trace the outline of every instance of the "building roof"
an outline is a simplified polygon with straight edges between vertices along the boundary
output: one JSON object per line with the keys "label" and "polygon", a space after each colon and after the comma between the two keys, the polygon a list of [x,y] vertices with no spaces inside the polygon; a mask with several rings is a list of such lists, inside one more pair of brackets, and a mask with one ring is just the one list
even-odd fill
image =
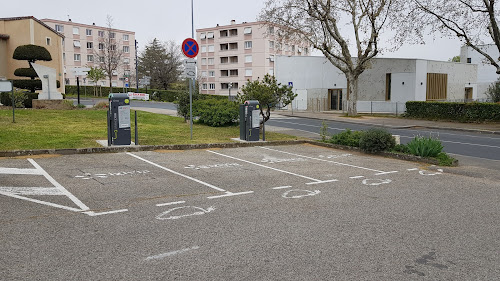
{"label": "building roof", "polygon": [[262,21],[258,21],[256,22],[248,22],[238,23],[234,23],[227,25],[218,25],[217,23],[217,26],[208,28],[202,28],[196,29],[196,32],[210,31],[216,29],[226,29],[231,28],[248,26],[255,25],[264,25],[267,23]]}
{"label": "building roof", "polygon": [[[84,27],[97,28],[106,29],[109,27],[97,26],[94,24],[90,25],[88,24],[84,24],[71,21],[65,21],[53,19],[44,18],[46,19],[42,19],[41,21],[63,24],[68,25],[74,25]],[[111,30],[116,32],[123,33],[134,34],[135,36],[135,32],[131,31],[128,31],[119,29],[111,28]]]}
{"label": "building roof", "polygon": [[58,32],[40,20],[32,16],[26,16],[22,17],[18,17],[4,18],[0,18],[0,21],[8,21],[23,20],[30,19],[34,20],[40,24],[53,32],[59,36],[63,38],[64,38],[64,35]]}

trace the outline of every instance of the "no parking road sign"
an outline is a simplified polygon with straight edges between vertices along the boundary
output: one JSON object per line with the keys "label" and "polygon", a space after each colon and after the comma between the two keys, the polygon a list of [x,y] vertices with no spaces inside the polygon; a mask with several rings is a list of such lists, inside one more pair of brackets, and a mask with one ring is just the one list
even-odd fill
{"label": "no parking road sign", "polygon": [[196,57],[199,51],[199,46],[197,42],[193,39],[192,38],[188,38],[184,40],[182,44],[182,50],[184,55],[189,58],[193,58]]}

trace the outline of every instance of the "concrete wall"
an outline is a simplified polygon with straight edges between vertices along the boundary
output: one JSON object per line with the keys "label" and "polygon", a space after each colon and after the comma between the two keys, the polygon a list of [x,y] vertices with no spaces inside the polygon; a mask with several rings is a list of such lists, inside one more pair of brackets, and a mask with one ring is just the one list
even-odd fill
{"label": "concrete wall", "polygon": [[[478,52],[467,46],[463,46],[461,49],[461,53],[460,57],[463,64],[468,64],[466,59],[470,58],[472,64],[477,64],[477,99],[483,99],[487,98],[486,93],[489,86],[490,85],[500,78],[500,75],[496,74],[496,68],[490,64],[488,60]],[[498,58],[500,55],[498,49],[495,45],[484,45],[479,47],[493,58]]]}
{"label": "concrete wall", "polygon": [[477,65],[449,62],[428,61],[427,73],[448,73],[448,85],[447,100],[459,100],[465,98],[465,84],[470,84],[472,85],[476,83],[477,73]]}

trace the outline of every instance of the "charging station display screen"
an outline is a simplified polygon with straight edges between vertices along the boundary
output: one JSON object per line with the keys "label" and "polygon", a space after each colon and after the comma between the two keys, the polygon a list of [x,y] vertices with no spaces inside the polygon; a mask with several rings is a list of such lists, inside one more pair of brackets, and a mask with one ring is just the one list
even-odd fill
{"label": "charging station display screen", "polygon": [[119,106],[118,109],[119,129],[125,128],[130,128],[130,105],[126,105],[128,106]]}
{"label": "charging station display screen", "polygon": [[252,127],[255,128],[259,128],[260,124],[260,118],[259,113],[260,115],[260,110],[253,110],[252,113]]}

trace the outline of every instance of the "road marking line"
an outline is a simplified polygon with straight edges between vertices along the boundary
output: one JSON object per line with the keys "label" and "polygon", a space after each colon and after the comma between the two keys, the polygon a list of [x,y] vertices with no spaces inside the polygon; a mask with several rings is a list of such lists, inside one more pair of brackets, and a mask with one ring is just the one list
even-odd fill
{"label": "road marking line", "polygon": [[291,188],[293,186],[282,186],[280,187],[275,187],[271,189],[276,190]]}
{"label": "road marking line", "polygon": [[91,209],[88,207],[81,201],[75,196],[67,190],[61,185],[53,178],[39,165],[32,159],[27,159],[31,164],[41,172],[43,176],[57,188],[72,201],[79,207],[81,208],[81,211],[86,211]]}
{"label": "road marking line", "polygon": [[37,169],[27,169],[9,168],[0,168],[0,174],[4,174],[21,175],[43,175],[41,171]]}
{"label": "road marking line", "polygon": [[389,174],[398,173],[398,171],[392,171],[388,172],[383,172],[375,174],[376,175],[384,175]]}
{"label": "road marking line", "polygon": [[234,157],[219,153],[213,151],[207,150],[207,151],[211,153],[229,158],[240,161],[250,164],[265,168],[288,174],[307,179],[317,182],[321,182],[321,180],[320,180],[305,176],[290,172],[267,166],[252,162]]}
{"label": "road marking line", "polygon": [[0,191],[10,193],[8,194],[25,195],[23,196],[30,195],[34,196],[43,195],[51,195],[55,196],[64,195],[58,188],[52,187],[0,187]]}
{"label": "road marking line", "polygon": [[332,161],[323,159],[306,156],[287,152],[273,149],[265,147],[257,147],[260,148],[268,150],[296,156],[306,158],[315,160],[320,161],[331,163],[338,165],[346,166],[360,169],[367,170],[380,173],[386,173],[386,172],[378,170],[362,167],[348,164]]}
{"label": "road marking line", "polygon": [[150,161],[140,157],[131,153],[125,153],[140,160],[150,164],[154,166],[159,168],[177,175],[183,177],[201,184],[213,189],[223,192],[228,192],[225,190],[210,184],[202,181],[183,174],[172,170],[162,166]]}
{"label": "road marking line", "polygon": [[339,180],[333,179],[335,180],[329,180],[317,182],[306,183],[306,185],[313,185],[327,183],[333,182],[337,182]]}
{"label": "road marking line", "polygon": [[357,179],[364,178],[364,176],[352,176],[354,177],[350,177],[350,179]]}
{"label": "road marking line", "polygon": [[103,212],[98,212],[89,211],[83,212],[83,213],[93,217],[96,216],[98,216],[112,214],[126,212],[129,210],[127,209],[120,209],[122,210],[118,210]]}
{"label": "road marking line", "polygon": [[172,256],[190,251],[199,249],[201,247],[197,246],[193,246],[193,247],[170,252],[165,253],[153,256],[148,257],[145,259],[146,261],[150,260],[161,259]]}
{"label": "road marking line", "polygon": [[411,169],[407,169],[407,171],[416,171],[420,169],[417,168],[413,168]]}
{"label": "road marking line", "polygon": [[18,199],[24,200],[45,205],[53,207],[71,211],[76,212],[80,212],[83,210],[56,204],[39,200],[25,197],[9,193],[3,192],[0,191],[0,194]]}
{"label": "road marking line", "polygon": [[206,197],[209,199],[216,199],[218,198],[229,197],[243,195],[254,193],[254,191],[248,191],[246,192],[240,192],[236,193],[230,192],[226,192],[226,194],[214,196]]}
{"label": "road marking line", "polygon": [[[305,124],[290,122],[283,121],[271,120],[274,122],[289,124],[294,125],[299,125],[309,127],[320,128],[320,126],[314,125]],[[344,129],[328,127],[328,129],[341,131],[345,131],[347,129]],[[294,129],[292,128],[287,128],[290,129]]]}
{"label": "road marking line", "polygon": [[155,205],[159,207],[165,206],[174,205],[186,203],[186,201],[176,201],[178,202],[173,202],[158,204]]}

